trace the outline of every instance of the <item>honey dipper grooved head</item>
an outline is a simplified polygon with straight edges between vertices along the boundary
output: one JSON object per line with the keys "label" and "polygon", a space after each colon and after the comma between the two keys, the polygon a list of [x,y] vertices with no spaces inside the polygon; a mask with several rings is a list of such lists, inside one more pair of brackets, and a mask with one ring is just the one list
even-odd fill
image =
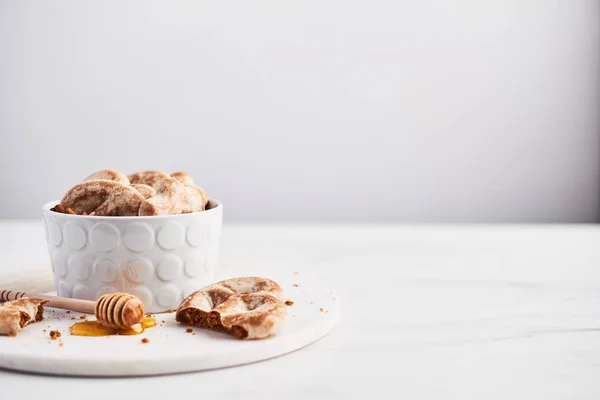
{"label": "honey dipper grooved head", "polygon": [[103,325],[111,328],[126,329],[142,322],[144,311],[143,303],[136,297],[130,294],[124,293],[112,293],[101,296],[96,303],[95,310],[95,314],[98,322]]}

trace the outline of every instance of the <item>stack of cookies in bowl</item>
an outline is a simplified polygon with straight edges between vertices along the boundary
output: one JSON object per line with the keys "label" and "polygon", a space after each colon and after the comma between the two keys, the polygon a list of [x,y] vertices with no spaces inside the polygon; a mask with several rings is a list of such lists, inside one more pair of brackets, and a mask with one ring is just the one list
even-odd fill
{"label": "stack of cookies in bowl", "polygon": [[160,171],[143,171],[128,175],[114,170],[104,170],[95,172],[68,190],[61,200],[45,204],[43,211],[48,247],[52,262],[55,285],[59,296],[95,300],[106,293],[125,292],[133,294],[142,301],[147,312],[156,313],[175,309],[186,296],[214,281],[222,221],[222,206],[218,201],[208,198],[206,192],[196,185],[192,177],[183,171],[170,174]]}
{"label": "stack of cookies in bowl", "polygon": [[170,175],[161,171],[145,171],[132,174],[128,176],[116,170],[101,170],[92,174],[70,189],[52,210],[64,213],[95,216],[137,216],[170,215],[204,211],[208,201],[206,192],[194,184],[193,178],[185,172],[177,172]]}

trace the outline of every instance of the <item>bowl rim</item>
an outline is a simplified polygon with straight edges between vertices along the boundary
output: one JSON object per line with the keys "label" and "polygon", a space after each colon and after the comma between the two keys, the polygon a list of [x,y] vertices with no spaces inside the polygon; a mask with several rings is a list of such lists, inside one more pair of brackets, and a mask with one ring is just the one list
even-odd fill
{"label": "bowl rim", "polygon": [[214,205],[209,209],[192,213],[180,214],[175,214],[151,216],[95,216],[72,214],[68,214],[51,211],[50,209],[60,203],[60,200],[56,200],[48,202],[43,205],[42,210],[44,215],[62,218],[73,218],[86,219],[94,221],[98,221],[104,219],[113,221],[117,220],[122,221],[142,220],[145,221],[167,219],[184,218],[188,218],[191,216],[198,216],[217,213],[223,209],[223,204],[219,200],[213,199],[209,199],[208,203]]}

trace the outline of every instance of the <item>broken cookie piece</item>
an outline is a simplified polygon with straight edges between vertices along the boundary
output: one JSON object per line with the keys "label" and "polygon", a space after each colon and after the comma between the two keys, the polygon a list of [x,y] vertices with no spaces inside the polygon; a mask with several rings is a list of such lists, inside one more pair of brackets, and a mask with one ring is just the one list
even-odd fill
{"label": "broken cookie piece", "polygon": [[23,298],[21,299],[15,300],[3,303],[0,303],[0,335],[16,336],[23,327],[31,323],[43,320],[43,305],[47,302],[46,300]]}
{"label": "broken cookie piece", "polygon": [[193,293],[184,299],[177,311],[176,316],[177,321],[185,324],[232,334],[241,339],[262,339],[277,334],[287,317],[287,309],[284,303],[285,295],[280,285],[270,279],[255,277],[244,277],[225,280],[203,288]]}

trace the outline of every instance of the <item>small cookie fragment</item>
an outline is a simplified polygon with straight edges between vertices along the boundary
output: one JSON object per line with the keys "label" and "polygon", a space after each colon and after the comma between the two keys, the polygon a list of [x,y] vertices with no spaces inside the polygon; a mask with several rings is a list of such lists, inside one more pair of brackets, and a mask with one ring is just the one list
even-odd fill
{"label": "small cookie fragment", "polygon": [[186,332],[188,333],[192,333],[193,331],[193,329],[191,328],[186,328]]}
{"label": "small cookie fragment", "polygon": [[285,301],[285,304],[288,306],[292,306],[294,303],[295,302],[289,299]]}
{"label": "small cookie fragment", "polygon": [[146,337],[145,337],[141,339],[141,342],[146,344],[150,342],[150,340]]}
{"label": "small cookie fragment", "polygon": [[48,302],[44,300],[25,298],[19,298],[21,299],[0,303],[0,335],[16,336],[23,327],[31,323],[42,321],[44,312],[43,304]]}
{"label": "small cookie fragment", "polygon": [[63,335],[57,330],[53,330],[51,331],[50,331],[49,335],[52,340],[56,340]]}

